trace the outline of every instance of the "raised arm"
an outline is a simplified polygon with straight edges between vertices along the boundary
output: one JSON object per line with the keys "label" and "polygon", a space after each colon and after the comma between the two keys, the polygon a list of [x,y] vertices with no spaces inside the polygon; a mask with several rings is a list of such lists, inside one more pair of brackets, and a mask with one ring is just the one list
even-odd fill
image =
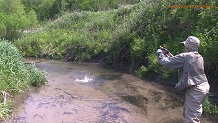
{"label": "raised arm", "polygon": [[158,49],[157,51],[158,57],[158,62],[164,67],[170,69],[174,69],[183,67],[183,65],[185,61],[184,55],[182,53],[178,55],[170,57],[166,57],[162,51],[163,50]]}

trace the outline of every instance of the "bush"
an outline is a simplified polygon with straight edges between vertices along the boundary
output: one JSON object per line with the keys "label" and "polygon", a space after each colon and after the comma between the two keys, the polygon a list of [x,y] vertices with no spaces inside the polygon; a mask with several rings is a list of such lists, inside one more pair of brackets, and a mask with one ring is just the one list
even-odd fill
{"label": "bush", "polygon": [[212,104],[208,97],[207,97],[204,103],[203,107],[203,111],[208,112],[206,113],[218,114],[218,107],[214,104]]}
{"label": "bush", "polygon": [[24,64],[21,62],[22,58],[18,51],[16,47],[10,43],[6,41],[1,41],[0,44],[0,50],[1,54],[0,63],[0,75],[1,77],[0,90],[4,90],[10,93],[22,92],[27,86],[29,81],[27,76],[28,74]]}
{"label": "bush", "polygon": [[[0,120],[1,122],[1,118],[9,117],[9,115],[12,111],[12,100],[10,99],[8,99],[6,104],[2,103],[0,103]],[[3,101],[1,100],[0,100],[1,102]]]}
{"label": "bush", "polygon": [[5,118],[11,111],[12,106],[10,105],[12,104],[11,97],[26,90],[30,84],[37,85],[45,84],[47,81],[45,75],[41,72],[35,67],[34,66],[30,66],[26,67],[22,61],[22,57],[19,53],[18,49],[11,43],[4,40],[2,41],[1,39],[0,44],[0,53],[1,51],[0,60],[0,91],[1,89],[0,96],[0,118]]}
{"label": "bush", "polygon": [[12,41],[15,39],[17,39],[20,37],[20,33],[27,28],[29,28],[35,26],[36,26],[37,22],[36,13],[32,10],[30,10],[26,12],[24,10],[24,6],[21,2],[21,0],[15,0],[17,1],[11,0],[0,0],[0,38],[6,39]]}
{"label": "bush", "polygon": [[42,72],[33,64],[29,65],[28,64],[27,68],[29,76],[30,82],[33,86],[37,86],[44,85],[47,83],[47,79],[45,75],[47,73],[43,72]]}

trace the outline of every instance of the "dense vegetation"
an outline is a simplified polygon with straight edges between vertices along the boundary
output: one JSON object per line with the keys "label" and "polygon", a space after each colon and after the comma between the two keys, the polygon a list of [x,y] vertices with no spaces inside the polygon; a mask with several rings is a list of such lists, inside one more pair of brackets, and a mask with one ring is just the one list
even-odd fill
{"label": "dense vegetation", "polygon": [[122,5],[138,3],[141,0],[21,0],[24,5],[25,5],[25,9],[26,11],[33,10],[37,13],[37,16],[39,20],[43,20],[52,19],[56,18],[58,15],[61,15],[66,12],[83,11],[103,11],[115,8],[117,8]]}
{"label": "dense vegetation", "polygon": [[42,72],[38,70],[35,65],[25,65],[22,61],[22,57],[19,53],[18,49],[11,43],[6,41],[1,40],[0,43],[0,50],[1,54],[0,59],[0,118],[2,118],[8,115],[11,111],[11,105],[13,101],[11,100],[14,94],[20,93],[26,90],[27,90],[28,86],[32,84],[32,85],[36,86],[38,85],[45,84],[46,80],[47,82],[46,77]]}
{"label": "dense vegetation", "polygon": [[34,10],[24,11],[24,6],[21,2],[20,0],[15,0],[17,1],[11,0],[0,0],[0,38],[2,39],[13,40],[19,37],[21,31],[22,31],[27,28],[29,28],[35,26],[38,22],[35,11]]}
{"label": "dense vegetation", "polygon": [[[9,2],[4,2],[7,0],[0,0],[0,37],[5,39],[12,40],[22,53],[23,56],[28,56],[43,57],[76,61],[90,61],[97,58],[104,59],[107,63],[117,65],[128,65],[140,77],[147,78],[152,75],[158,75],[160,80],[176,79],[177,71],[163,69],[157,62],[157,57],[155,52],[160,45],[164,45],[174,54],[178,54],[183,50],[179,43],[191,35],[197,36],[201,41],[200,52],[205,60],[205,69],[208,76],[216,77],[218,68],[218,34],[218,2],[214,0],[209,1],[195,0],[174,1],[174,0],[151,1],[147,0],[96,0],[95,2],[88,0],[21,0],[15,4],[21,7],[10,8],[14,11],[5,11],[3,6],[10,6]],[[211,109],[208,105],[207,110]],[[39,22],[41,26],[37,25]]]}
{"label": "dense vegetation", "polygon": [[[178,54],[183,50],[179,43],[179,42],[183,41],[190,35],[196,35],[201,41],[201,45],[200,52],[205,58],[206,73],[216,75],[217,67],[217,58],[218,54],[217,49],[217,37],[216,33],[218,28],[217,23],[217,2],[215,1],[203,2],[199,0],[194,1],[190,0],[185,1],[175,2],[171,1],[153,2],[142,2],[132,5],[127,5],[114,9],[103,11],[93,12],[95,7],[90,5],[92,11],[85,11],[69,13],[59,17],[54,21],[50,21],[41,28],[30,30],[28,34],[25,33],[16,43],[18,47],[22,50],[24,56],[31,56],[57,58],[62,59],[86,61],[96,57],[97,56],[106,56],[107,62],[117,64],[131,64],[140,76],[147,75],[146,73],[166,73],[161,77],[168,78],[171,72],[163,70],[162,68],[157,65],[155,52],[159,45],[163,45],[169,49],[174,54]],[[67,8],[70,10],[74,4],[70,2],[67,3],[72,6]],[[148,60],[148,64],[144,63]],[[80,10],[86,6],[84,5]]]}

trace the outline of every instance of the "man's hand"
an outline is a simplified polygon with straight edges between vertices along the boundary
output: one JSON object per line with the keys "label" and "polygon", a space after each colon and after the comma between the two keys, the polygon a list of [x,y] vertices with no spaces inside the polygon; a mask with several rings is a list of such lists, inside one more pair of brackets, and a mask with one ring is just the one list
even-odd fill
{"label": "man's hand", "polygon": [[181,85],[182,84],[178,82],[175,86],[175,88],[179,88]]}
{"label": "man's hand", "polygon": [[169,52],[166,48],[162,48],[164,49],[161,49],[165,55],[168,54],[169,54]]}
{"label": "man's hand", "polygon": [[162,59],[164,56],[163,51],[160,49],[159,48],[156,52],[156,54],[157,54],[159,59]]}
{"label": "man's hand", "polygon": [[156,52],[156,53],[159,57],[160,53],[162,53],[164,52],[160,49],[159,48]]}
{"label": "man's hand", "polygon": [[169,57],[173,57],[173,56],[169,51],[169,50],[161,46],[160,47],[161,51],[162,49],[163,54]]}

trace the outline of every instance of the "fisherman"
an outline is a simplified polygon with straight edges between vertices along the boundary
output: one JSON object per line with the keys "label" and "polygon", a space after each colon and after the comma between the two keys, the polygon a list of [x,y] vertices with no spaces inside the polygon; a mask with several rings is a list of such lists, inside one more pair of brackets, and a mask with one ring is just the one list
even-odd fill
{"label": "fisherman", "polygon": [[172,55],[167,49],[163,48],[158,49],[156,52],[158,56],[158,62],[164,67],[170,69],[174,69],[178,68],[180,72],[179,71],[179,75],[178,82],[175,87],[179,90],[185,90],[186,92],[186,98],[183,111],[184,121],[184,123],[200,123],[200,119],[202,114],[202,106],[209,92],[210,86],[206,77],[204,70],[204,61],[202,56],[198,53],[198,49],[200,45],[200,41],[197,37],[193,36],[189,36],[186,40],[186,41],[181,42],[184,46],[184,53],[181,53],[175,56]]}

